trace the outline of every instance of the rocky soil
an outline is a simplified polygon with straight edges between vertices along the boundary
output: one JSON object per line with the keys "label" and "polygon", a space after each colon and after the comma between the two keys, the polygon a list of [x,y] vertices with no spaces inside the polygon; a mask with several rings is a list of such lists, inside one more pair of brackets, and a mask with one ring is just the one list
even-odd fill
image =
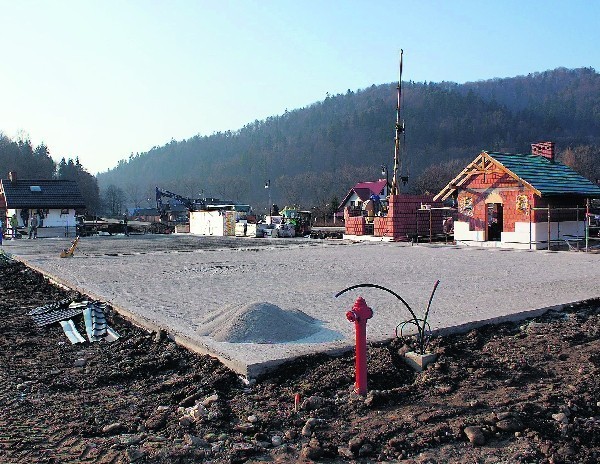
{"label": "rocky soil", "polygon": [[[600,300],[589,301],[518,324],[487,326],[465,334],[431,340],[430,350],[438,355],[438,360],[420,374],[406,365],[402,354],[410,347],[411,339],[396,339],[389,343],[369,347],[369,393],[366,399],[353,393],[354,360],[352,354],[334,358],[323,355],[300,358],[257,382],[247,382],[210,357],[193,355],[159,333],[148,333],[133,326],[116,314],[108,311],[108,322],[122,337],[116,341],[71,345],[58,323],[39,329],[27,314],[30,309],[68,297],[78,301],[82,296],[57,287],[27,267],[0,256],[0,462],[13,463],[192,463],[290,462],[515,463],[597,463],[600,459]],[[83,334],[82,317],[74,319]]]}

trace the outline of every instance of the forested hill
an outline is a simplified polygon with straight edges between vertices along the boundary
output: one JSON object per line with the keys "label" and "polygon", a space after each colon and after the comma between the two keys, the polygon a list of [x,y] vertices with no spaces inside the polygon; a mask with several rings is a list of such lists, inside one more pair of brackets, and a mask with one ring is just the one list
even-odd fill
{"label": "forested hill", "polygon": [[[112,185],[122,189],[131,205],[147,206],[146,198],[153,199],[153,190],[156,185],[186,196],[212,196],[247,202],[259,209],[266,206],[265,180],[270,179],[272,200],[280,205],[297,204],[306,207],[325,203],[334,197],[342,197],[355,182],[381,177],[381,164],[393,164],[396,83],[391,83],[328,97],[323,101],[261,121],[255,121],[234,132],[229,131],[177,141],[134,155],[98,177],[101,187]],[[427,166],[447,163],[454,159],[472,159],[482,150],[529,152],[531,142],[554,140],[558,150],[584,145],[593,152],[600,143],[600,75],[592,68],[560,69],[505,79],[496,79],[463,84],[447,83],[403,83],[402,117],[407,122],[404,167],[410,169],[411,187]]]}

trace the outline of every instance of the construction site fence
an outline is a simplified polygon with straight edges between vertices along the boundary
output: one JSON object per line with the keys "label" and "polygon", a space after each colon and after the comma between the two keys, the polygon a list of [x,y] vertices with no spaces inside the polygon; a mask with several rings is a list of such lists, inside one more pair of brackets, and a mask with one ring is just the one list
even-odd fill
{"label": "construction site fence", "polygon": [[[600,210],[591,209],[589,200],[585,206],[567,207],[529,207],[529,217],[530,221],[529,236],[529,248],[532,249],[534,242],[532,235],[533,213],[537,211],[546,212],[547,218],[547,250],[551,250],[553,245],[559,246],[565,244],[570,249],[588,252],[600,248]],[[575,219],[579,231],[579,224],[582,223],[584,232],[584,236],[575,236],[568,234],[564,234],[561,238],[560,228],[561,220],[565,220],[565,213],[571,215],[570,220]],[[553,221],[557,224],[556,238],[552,239],[552,225]],[[537,221],[538,224],[542,221]]]}

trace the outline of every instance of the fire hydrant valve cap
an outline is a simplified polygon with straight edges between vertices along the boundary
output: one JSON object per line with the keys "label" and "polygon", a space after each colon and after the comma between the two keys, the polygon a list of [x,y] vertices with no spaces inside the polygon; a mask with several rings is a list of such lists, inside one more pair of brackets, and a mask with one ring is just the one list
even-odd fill
{"label": "fire hydrant valve cap", "polygon": [[356,313],[353,311],[349,311],[346,313],[346,317],[348,321],[353,322],[357,321],[358,318],[357,317]]}

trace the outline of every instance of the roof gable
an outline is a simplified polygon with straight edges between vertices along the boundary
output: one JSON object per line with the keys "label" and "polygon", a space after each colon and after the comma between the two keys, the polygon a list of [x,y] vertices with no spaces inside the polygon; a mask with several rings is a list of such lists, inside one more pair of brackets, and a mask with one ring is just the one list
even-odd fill
{"label": "roof gable", "polygon": [[382,194],[386,184],[386,179],[381,179],[377,181],[357,183],[354,187],[354,190],[361,189],[366,189],[370,190],[369,197],[372,193],[378,195]]}
{"label": "roof gable", "polygon": [[370,199],[371,195],[381,195],[385,193],[384,190],[386,186],[387,181],[385,179],[381,179],[377,181],[365,182],[359,182],[349,191],[340,204],[338,211],[341,211],[346,205],[346,204],[354,192],[358,196],[361,201],[365,202]]}
{"label": "roof gable", "polygon": [[543,197],[565,195],[572,195],[593,198],[600,198],[600,187],[596,185],[569,167],[561,163],[538,155],[497,153],[484,151],[479,155],[435,196],[433,200],[445,200],[460,186],[466,184],[474,174],[489,173],[496,167],[516,180],[530,188],[538,195]]}
{"label": "roof gable", "polygon": [[2,179],[0,182],[0,195],[4,196],[7,208],[13,209],[34,208],[54,209],[61,208],[85,208],[85,202],[75,181],[61,180],[21,180],[13,181]]}

